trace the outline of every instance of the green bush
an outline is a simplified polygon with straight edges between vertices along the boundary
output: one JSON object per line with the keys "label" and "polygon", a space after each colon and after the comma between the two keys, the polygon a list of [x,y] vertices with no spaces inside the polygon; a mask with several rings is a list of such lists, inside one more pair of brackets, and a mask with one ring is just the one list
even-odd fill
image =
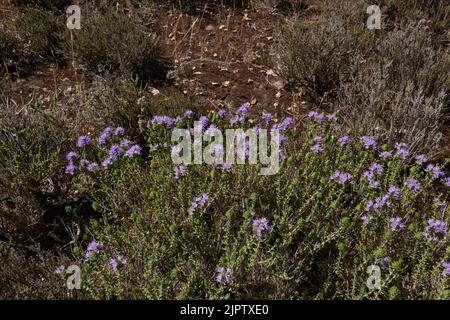
{"label": "green bush", "polygon": [[9,60],[13,60],[17,59],[17,54],[15,51],[17,47],[17,40],[11,34],[4,30],[0,28],[0,64],[1,62],[0,69],[0,79],[7,70],[8,65],[11,64]]}
{"label": "green bush", "polygon": [[[84,237],[84,244],[90,243],[86,252],[83,245],[74,251],[86,277],[81,291],[94,298],[201,299],[319,299],[337,298],[352,299],[449,299],[449,277],[443,274],[444,262],[450,258],[448,235],[449,206],[443,202],[449,199],[449,180],[443,188],[436,177],[439,167],[427,171],[408,156],[407,146],[397,144],[395,152],[386,145],[376,147],[372,138],[351,134],[346,138],[354,140],[344,146],[335,132],[335,125],[323,115],[311,113],[318,121],[308,121],[304,132],[283,132],[291,142],[286,145],[288,157],[281,163],[280,172],[273,176],[258,176],[259,166],[235,165],[230,170],[204,165],[188,165],[184,174],[175,175],[170,153],[170,131],[163,122],[168,118],[157,118],[149,122],[147,141],[157,148],[151,151],[152,159],[122,156],[103,167],[101,163],[126,137],[119,135],[109,136],[109,142],[100,145],[95,142],[75,151],[79,154],[72,164],[76,170],[72,180],[77,189],[88,193],[93,201],[93,208],[103,215],[103,221],[92,220]],[[366,285],[368,277],[367,268],[372,265],[383,267],[380,290],[369,290]],[[208,114],[209,121],[222,128],[231,127],[214,112]],[[182,117],[175,120],[175,126],[191,128],[193,119]],[[90,171],[78,163],[82,158],[100,165]],[[441,220],[444,225],[445,234],[428,226]],[[257,226],[263,217],[268,222],[258,235]],[[380,157],[382,151],[391,151],[391,158]],[[223,276],[218,284],[217,275]]]}
{"label": "green bush", "polygon": [[[97,16],[86,19],[81,30],[77,30],[73,44],[73,48],[76,55],[91,71],[102,72],[109,71],[107,72],[118,71],[135,76],[137,75],[141,80],[158,79],[165,79],[165,72],[160,60],[160,50],[157,39],[153,35],[147,34],[142,27],[127,16],[113,13],[110,13],[103,16]],[[69,48],[72,44],[68,44]]]}
{"label": "green bush", "polygon": [[374,33],[366,32],[362,23],[356,19],[360,18],[357,12],[364,12],[361,6],[355,5],[343,12],[338,5],[332,7],[324,16],[312,21],[296,21],[286,28],[283,33],[283,39],[278,50],[280,56],[278,66],[280,73],[288,82],[288,87],[295,88],[300,88],[308,100],[314,103],[319,103],[323,101],[333,99],[340,84],[347,81],[357,67],[357,64],[371,52],[376,38]]}
{"label": "green bush", "polygon": [[450,109],[450,55],[443,50],[433,48],[432,41],[426,31],[411,27],[406,30],[391,31],[378,43],[379,53],[376,57],[359,66],[357,71],[350,81],[341,85],[337,91],[336,109],[340,110],[343,119],[346,126],[356,130],[363,128],[370,134],[377,134],[390,143],[400,139],[410,144],[412,150],[419,153],[435,151],[439,147],[443,129],[443,122],[445,115]]}
{"label": "green bush", "polygon": [[72,0],[12,0],[12,4],[13,4],[19,7],[25,7],[30,6],[35,7],[39,7],[43,9],[50,10],[64,10],[71,5],[74,4]]}
{"label": "green bush", "polygon": [[[0,197],[1,201],[0,210],[0,233],[12,241],[23,244],[29,243],[30,239],[41,237],[48,231],[47,218],[56,213],[51,210],[59,202],[69,201],[69,199],[60,199],[62,191],[67,188],[66,180],[62,174],[61,165],[64,161],[64,156],[73,131],[66,126],[61,110],[56,111],[56,107],[50,110],[43,111],[42,106],[35,102],[25,105],[14,105],[10,100],[0,101]],[[54,229],[55,225],[50,222],[50,228]]]}
{"label": "green bush", "polygon": [[40,56],[47,58],[59,59],[63,55],[62,46],[63,46],[66,27],[64,17],[49,11],[35,7],[26,7],[17,22],[17,27],[20,34],[30,46],[31,54],[35,56]]}
{"label": "green bush", "polygon": [[171,115],[180,113],[187,109],[198,110],[198,106],[192,101],[180,96],[176,96],[169,98],[158,96],[153,96],[147,89],[140,87],[135,81],[119,79],[109,80],[95,79],[91,86],[83,93],[83,105],[76,105],[82,110],[78,116],[79,122],[83,123],[84,128],[93,133],[107,126],[121,126],[133,137],[142,134],[143,121],[152,115],[162,113]]}

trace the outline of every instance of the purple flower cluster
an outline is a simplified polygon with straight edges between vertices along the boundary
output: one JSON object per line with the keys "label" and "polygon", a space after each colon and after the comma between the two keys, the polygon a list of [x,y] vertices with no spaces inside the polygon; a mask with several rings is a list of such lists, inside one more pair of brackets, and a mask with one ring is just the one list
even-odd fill
{"label": "purple flower cluster", "polygon": [[66,174],[74,175],[76,172],[78,168],[77,167],[74,163],[75,160],[79,158],[79,156],[76,152],[72,151],[71,151],[67,154],[66,158],[68,162],[65,171]]}
{"label": "purple flower cluster", "polygon": [[108,153],[111,160],[115,160],[117,159],[124,154],[123,150],[119,145],[115,144],[113,144],[110,149]]}
{"label": "purple flower cluster", "polygon": [[215,168],[227,171],[231,171],[232,169],[232,164],[228,163],[221,163],[219,164],[214,164],[214,166]]}
{"label": "purple flower cluster", "polygon": [[175,119],[172,118],[167,116],[160,116],[156,115],[156,117],[155,115],[151,121],[151,124],[156,124],[167,127],[167,128],[171,128],[173,127],[175,123]]}
{"label": "purple flower cluster", "polygon": [[239,123],[243,124],[247,118],[249,114],[250,108],[250,104],[248,103],[243,103],[236,111],[236,115],[232,118],[229,120],[230,125],[236,125],[234,124]]}
{"label": "purple flower cluster", "polygon": [[426,155],[420,154],[422,155],[417,155],[415,158],[417,164],[422,165],[428,161],[428,159],[424,156]]}
{"label": "purple flower cluster", "polygon": [[122,266],[127,264],[127,260],[121,255],[120,254],[117,258],[113,258],[113,257],[109,259],[109,263],[112,269],[112,272],[115,273],[117,272],[119,267],[119,262]]}
{"label": "purple flower cluster", "polygon": [[231,268],[227,267],[226,271],[224,267],[218,267],[216,270],[217,273],[216,278],[216,282],[224,286],[231,282],[232,278],[233,271]]}
{"label": "purple flower cluster", "polygon": [[336,181],[340,184],[344,184],[347,182],[353,183],[353,178],[351,174],[345,172],[337,171],[330,176],[330,179]]}
{"label": "purple flower cluster", "polygon": [[411,192],[416,193],[420,191],[421,187],[421,185],[419,181],[413,178],[410,178],[406,180],[405,185]]}
{"label": "purple flower cluster", "polygon": [[198,121],[199,121],[203,130],[207,128],[210,123],[209,118],[205,116],[201,116]]}
{"label": "purple flower cluster", "polygon": [[268,219],[264,217],[263,218],[255,219],[254,219],[252,224],[255,230],[257,236],[260,237],[262,236],[262,233],[264,230],[269,231],[271,230]]}
{"label": "purple flower cluster", "polygon": [[227,115],[227,111],[224,109],[220,109],[218,112],[218,116],[222,119],[224,119]]}
{"label": "purple flower cluster", "polygon": [[80,136],[77,141],[76,145],[77,147],[82,149],[91,144],[92,141],[91,141],[90,137],[86,136]]}
{"label": "purple flower cluster", "polygon": [[404,143],[395,143],[396,154],[400,156],[401,158],[406,159],[410,156],[410,153],[408,149],[408,145]]}
{"label": "purple flower cluster", "polygon": [[192,110],[188,110],[184,113],[183,117],[187,119],[190,118],[194,117],[193,116],[193,112]]}
{"label": "purple flower cluster", "polygon": [[89,261],[93,253],[98,253],[102,248],[103,250],[103,243],[92,240],[88,245],[85,255],[84,259],[85,261]]}
{"label": "purple flower cluster", "polygon": [[65,266],[63,265],[61,265],[57,267],[53,272],[54,274],[58,274],[62,273],[65,269]]}
{"label": "purple flower cluster", "polygon": [[446,261],[444,261],[442,265],[444,270],[443,269],[442,276],[448,277],[446,276],[450,276],[450,262]]}
{"label": "purple flower cluster", "polygon": [[383,269],[387,269],[389,267],[390,263],[390,258],[388,257],[383,257],[385,258],[381,259],[380,263],[380,267]]}
{"label": "purple flower cluster", "polygon": [[401,196],[401,189],[395,186],[390,186],[387,193],[378,197],[374,200],[369,200],[366,205],[365,210],[368,213],[371,209],[378,213],[383,207],[390,207],[392,204],[391,199],[393,198],[397,200],[399,200]]}
{"label": "purple flower cluster", "polygon": [[281,123],[277,124],[276,124],[271,128],[273,129],[277,129],[281,131],[285,131],[293,127],[294,123],[292,117],[286,117]]}
{"label": "purple flower cluster", "polygon": [[383,171],[383,166],[376,162],[373,162],[366,171],[363,172],[363,176],[367,179],[369,183],[369,187],[373,189],[378,188],[380,184],[379,182],[375,180],[375,176],[380,175],[381,175]]}
{"label": "purple flower cluster", "polygon": [[322,123],[325,121],[325,118],[323,114],[319,114],[319,113],[315,111],[312,111],[308,113],[308,117],[312,118],[317,121],[317,122]]}
{"label": "purple flower cluster", "polygon": [[191,207],[188,212],[189,216],[192,216],[195,212],[198,207],[202,207],[205,206],[205,205],[209,199],[209,196],[205,193],[202,194],[202,195],[195,198],[194,201],[192,201]]}
{"label": "purple flower cluster", "polygon": [[384,159],[388,159],[392,157],[392,156],[391,152],[387,151],[384,151],[380,153],[379,156],[380,158]]}
{"label": "purple flower cluster", "polygon": [[360,138],[363,145],[366,150],[372,149],[376,149],[377,145],[377,144],[376,140],[372,137],[368,136],[363,136]]}
{"label": "purple flower cluster", "polygon": [[446,175],[445,174],[441,167],[436,166],[433,164],[428,164],[425,169],[426,172],[431,172],[433,176],[433,177],[437,179],[442,177]]}
{"label": "purple flower cluster", "polygon": [[429,220],[428,218],[428,223],[424,231],[425,238],[429,241],[438,242],[446,238],[447,236],[447,227],[445,222],[440,220],[436,220],[432,218],[430,218]]}
{"label": "purple flower cluster", "polygon": [[351,138],[349,136],[345,135],[341,137],[338,140],[339,144],[342,146],[349,145],[347,144],[351,143]]}
{"label": "purple flower cluster", "polygon": [[362,217],[361,215],[361,220],[362,220],[364,224],[368,224],[370,221],[374,219],[372,215],[363,215]]}
{"label": "purple flower cluster", "polygon": [[316,143],[311,147],[311,151],[315,153],[319,153],[323,151],[324,150],[322,146],[322,137],[318,136],[315,136],[313,139],[313,141]]}
{"label": "purple flower cluster", "polygon": [[173,175],[175,180],[178,180],[179,178],[180,173],[181,175],[182,176],[186,176],[187,172],[186,171],[186,167],[185,165],[181,165],[177,167],[174,167],[173,170]]}
{"label": "purple flower cluster", "polygon": [[446,183],[446,186],[450,187],[450,176],[448,177],[446,177],[442,179],[442,181],[445,185]]}
{"label": "purple flower cluster", "polygon": [[117,127],[114,132],[114,136],[123,136],[125,135],[125,131],[124,128],[120,127]]}
{"label": "purple flower cluster", "polygon": [[110,140],[112,139],[114,133],[114,129],[110,127],[108,127],[104,129],[102,133],[98,138],[98,144],[101,145],[105,144]]}
{"label": "purple flower cluster", "polygon": [[135,156],[139,156],[140,155],[142,150],[140,146],[136,144],[134,145],[133,145],[125,152],[125,156],[130,158]]}
{"label": "purple flower cluster", "polygon": [[274,118],[272,114],[270,113],[264,113],[261,118],[262,120],[265,124],[269,124],[273,119]]}
{"label": "purple flower cluster", "polygon": [[397,217],[390,218],[389,222],[390,226],[389,227],[391,231],[403,230],[405,227],[406,226],[402,223],[402,219],[400,217],[396,216]]}

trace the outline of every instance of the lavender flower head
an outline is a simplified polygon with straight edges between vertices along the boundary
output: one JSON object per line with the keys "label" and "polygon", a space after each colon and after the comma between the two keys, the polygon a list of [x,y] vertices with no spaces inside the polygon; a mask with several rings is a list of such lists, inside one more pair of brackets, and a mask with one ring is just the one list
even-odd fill
{"label": "lavender flower head", "polygon": [[224,267],[218,267],[216,270],[217,273],[216,278],[216,282],[224,286],[231,282],[232,278],[233,271],[231,268],[227,268],[226,270],[226,272]]}
{"label": "lavender flower head", "polygon": [[264,217],[263,218],[255,219],[254,219],[252,224],[255,230],[257,236],[260,237],[262,236],[262,233],[264,230],[269,231],[271,230],[268,219]]}
{"label": "lavender flower head", "polygon": [[430,218],[429,220],[428,218],[428,223],[424,231],[425,238],[429,241],[435,242],[439,242],[447,237],[447,227],[445,222],[440,220],[436,220],[432,218]]}
{"label": "lavender flower head", "polygon": [[184,113],[183,117],[184,115],[184,118],[192,118],[193,116],[193,112],[192,110],[188,110]]}
{"label": "lavender flower head", "polygon": [[389,267],[390,263],[390,259],[389,257],[385,257],[380,261],[380,265],[382,269],[387,269]]}
{"label": "lavender flower head", "polygon": [[118,264],[116,259],[114,258],[110,258],[109,261],[110,266],[111,264],[112,272],[115,273],[118,271]]}
{"label": "lavender flower head", "polygon": [[250,109],[250,105],[247,101],[247,103],[242,104],[237,110],[236,112],[244,117],[247,117],[249,113]]}
{"label": "lavender flower head", "polygon": [[152,120],[151,121],[152,124],[158,124],[165,127],[170,128],[174,125],[175,121],[173,118],[166,116],[154,116]]}
{"label": "lavender flower head", "polygon": [[177,180],[179,179],[179,175],[186,176],[186,169],[185,165],[181,165],[177,167],[174,167],[173,169],[173,173],[175,180]]}
{"label": "lavender flower head", "polygon": [[120,127],[117,127],[114,132],[114,136],[118,136],[119,135],[121,136],[125,135],[125,132],[124,128]]}
{"label": "lavender flower head", "polygon": [[273,119],[273,115],[270,113],[264,113],[261,118],[264,123],[269,124]]}
{"label": "lavender flower head", "polygon": [[322,146],[320,144],[316,144],[314,145],[310,148],[312,152],[316,153],[316,154],[320,153],[324,150]]}
{"label": "lavender flower head", "polygon": [[72,151],[71,151],[67,154],[66,159],[70,162],[71,162],[78,158],[79,156],[76,152]]}
{"label": "lavender flower head", "polygon": [[84,148],[90,144],[91,144],[91,141],[90,137],[86,136],[80,136],[77,141],[76,147],[77,146],[79,148]]}
{"label": "lavender flower head", "polygon": [[57,267],[53,272],[54,274],[58,274],[62,273],[65,269],[65,266],[63,265],[61,265]]}
{"label": "lavender flower head", "polygon": [[372,149],[376,149],[377,145],[377,144],[376,140],[372,137],[367,136],[363,136],[362,135],[361,140],[363,144],[365,149],[367,150]]}
{"label": "lavender flower head", "polygon": [[188,215],[191,216],[195,213],[196,210],[199,206],[202,207],[206,204],[209,199],[209,196],[205,193],[202,194],[202,195],[195,198],[192,202],[191,207],[188,212]]}
{"label": "lavender flower head", "polygon": [[65,173],[68,174],[73,175],[75,174],[77,170],[77,166],[72,163],[74,162],[68,162],[70,163],[66,166]]}
{"label": "lavender flower head", "polygon": [[336,181],[340,184],[345,184],[346,182],[350,182],[350,183],[354,182],[352,180],[353,178],[351,174],[345,172],[337,171],[330,176],[330,179]]}
{"label": "lavender flower head", "polygon": [[87,170],[90,172],[91,172],[98,168],[98,164],[94,162],[90,162],[87,166]]}
{"label": "lavender flower head", "polygon": [[204,116],[201,116],[199,119],[199,121],[203,129],[205,129],[209,124],[210,123],[208,117]]}
{"label": "lavender flower head", "polygon": [[85,255],[85,261],[91,260],[90,259],[93,253],[98,253],[102,248],[103,250],[103,243],[92,240],[88,245]]}
{"label": "lavender flower head", "polygon": [[122,154],[123,156],[123,150],[119,145],[115,144],[113,145],[112,145],[109,151],[109,157],[111,160],[115,160],[121,156]]}
{"label": "lavender flower head", "polygon": [[227,113],[228,112],[224,109],[220,109],[218,112],[218,116],[222,119],[224,119],[226,117]]}
{"label": "lavender flower head", "polygon": [[325,116],[324,118],[323,114],[320,114],[315,111],[312,111],[308,113],[308,117],[312,118],[320,123],[323,123],[325,120]]}
{"label": "lavender flower head", "polygon": [[398,155],[404,159],[406,159],[409,157],[410,153],[408,149],[408,145],[404,143],[397,143],[395,144],[396,154]]}
{"label": "lavender flower head", "polygon": [[103,160],[102,164],[103,168],[107,169],[112,163],[112,159],[110,158],[106,158],[108,159]]}
{"label": "lavender flower head", "polygon": [[401,196],[401,189],[395,186],[390,186],[388,189],[388,193],[389,195],[394,197],[395,199],[400,200]]}
{"label": "lavender flower head", "polygon": [[339,144],[342,146],[348,145],[351,141],[351,138],[348,136],[347,135],[340,137],[338,140]]}
{"label": "lavender flower head", "polygon": [[402,222],[402,219],[399,217],[394,217],[389,220],[390,224],[390,230],[393,231],[401,230],[405,228],[405,226]]}
{"label": "lavender flower head", "polygon": [[387,159],[391,158],[392,156],[391,152],[387,151],[384,151],[380,153],[379,156],[380,158]]}
{"label": "lavender flower head", "polygon": [[443,269],[442,276],[448,277],[446,276],[450,276],[450,262],[446,261],[444,261],[442,265],[444,270]]}
{"label": "lavender flower head", "polygon": [[110,127],[108,127],[104,129],[102,133],[98,138],[98,142],[101,146],[102,145],[106,143],[112,138],[114,131],[114,129]]}
{"label": "lavender flower head", "polygon": [[361,215],[361,220],[362,220],[364,224],[368,224],[370,221],[374,219],[372,215],[363,215],[362,217]]}
{"label": "lavender flower head", "polygon": [[410,191],[414,193],[420,192],[421,186],[420,182],[413,178],[409,178],[405,183],[405,184]]}
{"label": "lavender flower head", "polygon": [[420,164],[418,165],[423,165],[424,163],[428,161],[428,159],[424,156],[426,155],[421,154],[419,155],[418,155],[415,157],[416,163]]}
{"label": "lavender flower head", "polygon": [[284,119],[277,127],[279,130],[284,131],[293,127],[293,121],[292,117],[288,117]]}
{"label": "lavender flower head", "polygon": [[132,146],[125,152],[125,156],[130,158],[131,157],[138,156],[140,155],[142,150],[140,146],[136,144]]}

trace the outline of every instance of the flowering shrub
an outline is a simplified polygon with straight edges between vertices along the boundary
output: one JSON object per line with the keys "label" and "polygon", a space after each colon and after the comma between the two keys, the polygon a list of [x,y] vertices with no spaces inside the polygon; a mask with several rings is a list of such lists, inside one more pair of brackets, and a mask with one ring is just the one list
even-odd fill
{"label": "flowering shrub", "polygon": [[[128,141],[120,129],[106,128],[97,140],[81,136],[77,141],[78,151],[68,155],[69,175],[74,172],[74,186],[92,199],[94,208],[104,219],[93,219],[88,225],[83,244],[73,250],[83,267],[82,291],[88,296],[99,298],[145,298],[234,299],[257,298],[293,299],[312,298],[366,298],[370,299],[395,298],[428,298],[447,299],[449,295],[449,192],[446,173],[437,174],[424,156],[409,156],[407,144],[380,145],[376,137],[351,134],[340,136],[336,134],[336,117],[312,113],[303,130],[299,131],[290,118],[278,121],[264,113],[260,119],[249,119],[248,105],[243,105],[235,113],[213,112],[200,118],[204,127],[226,128],[241,125],[252,129],[258,123],[283,128],[285,156],[278,174],[271,176],[258,176],[258,165],[243,164],[224,167],[216,165],[173,165],[171,158],[170,128],[189,128],[195,118],[191,111],[177,117],[155,116],[148,121],[146,138],[149,145],[150,159],[144,160],[143,147]],[[372,291],[365,285],[369,275],[366,271],[371,264],[381,267],[381,289]],[[129,159],[126,153],[134,147],[139,150]],[[99,164],[91,174],[87,166],[94,162]],[[111,161],[101,166],[103,158]],[[320,152],[311,148],[320,145]]]}

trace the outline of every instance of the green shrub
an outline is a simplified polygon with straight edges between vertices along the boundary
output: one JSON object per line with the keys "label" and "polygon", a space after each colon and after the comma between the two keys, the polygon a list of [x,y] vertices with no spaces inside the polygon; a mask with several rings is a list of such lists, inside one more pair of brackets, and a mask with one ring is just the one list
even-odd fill
{"label": "green shrub", "polygon": [[17,40],[11,34],[4,30],[0,28],[0,64],[1,62],[0,69],[0,79],[6,71],[8,66],[11,62],[8,60],[14,60],[17,58],[17,54],[15,51],[17,47]]}
{"label": "green shrub", "polygon": [[[372,149],[369,138],[349,134],[350,143],[342,147],[333,122],[307,122],[305,132],[284,132],[291,142],[286,145],[288,157],[282,161],[280,172],[273,176],[258,176],[259,166],[235,165],[229,171],[208,165],[188,165],[185,173],[175,177],[170,152],[170,129],[150,121],[147,135],[148,143],[159,145],[150,153],[153,159],[123,156],[103,167],[89,171],[82,167],[73,177],[74,186],[90,195],[97,211],[102,214],[105,222],[93,219],[83,240],[90,243],[88,251],[78,247],[75,253],[85,276],[82,291],[95,298],[198,299],[292,299],[362,298],[367,299],[448,299],[449,277],[443,276],[443,265],[449,258],[449,240],[446,235],[432,231],[427,225],[438,220],[449,223],[449,205],[441,203],[449,200],[449,186],[437,187],[436,171],[424,171],[426,164],[420,165],[407,155],[406,145],[396,145],[396,152],[385,145]],[[125,137],[117,135],[105,145],[94,143],[76,151],[79,155],[74,164],[77,169],[80,158],[101,163],[112,144],[120,144]],[[369,290],[366,285],[368,277],[367,268],[371,265],[382,266],[381,290]],[[217,283],[218,268],[231,269],[233,274],[222,284]],[[213,112],[208,115],[211,122],[222,128],[230,127]],[[266,218],[270,227],[258,235],[255,225],[262,218]],[[193,119],[183,117],[175,122],[177,127],[191,127]],[[382,150],[392,152],[392,159],[379,157]],[[319,121],[327,117],[312,113]],[[311,148],[315,143],[324,150]],[[193,201],[197,203],[192,216]]]}
{"label": "green shrub", "polygon": [[[320,103],[324,98],[331,99],[336,96],[336,90],[342,82],[347,82],[360,60],[364,59],[367,54],[372,51],[375,38],[375,34],[366,32],[362,23],[354,20],[358,18],[353,14],[348,17],[340,11],[340,7],[337,5],[322,17],[312,21],[296,21],[284,30],[282,42],[278,50],[280,56],[278,66],[280,73],[287,81],[290,88],[301,88],[308,100],[315,103]],[[354,11],[348,8],[348,12],[358,12],[360,6],[355,5]]]}
{"label": "green shrub", "polygon": [[39,7],[43,9],[50,10],[64,10],[71,5],[74,4],[72,0],[12,0],[12,4],[13,4],[19,7],[25,7],[30,6],[35,7]]}
{"label": "green shrub", "polygon": [[340,86],[337,95],[336,108],[342,112],[342,117],[346,126],[356,131],[363,128],[367,133],[380,135],[386,141],[390,143],[400,139],[408,143],[415,152],[432,152],[439,146],[445,115],[450,109],[450,55],[443,50],[434,48],[427,32],[411,27],[406,30],[390,31],[384,40],[378,43],[379,53],[375,58],[360,65],[355,76],[348,82]]}
{"label": "green shrub", "polygon": [[30,45],[31,54],[35,56],[40,56],[47,58],[59,59],[63,55],[62,48],[66,29],[65,21],[63,16],[59,16],[54,13],[35,7],[26,7],[17,22],[17,27],[19,32],[22,36]]}
{"label": "green shrub", "polygon": [[78,107],[82,110],[78,116],[79,122],[83,123],[83,127],[92,133],[97,132],[102,128],[109,126],[121,126],[133,137],[142,134],[143,121],[153,115],[162,113],[171,115],[180,113],[188,109],[197,110],[198,108],[193,102],[181,96],[176,96],[169,98],[158,96],[154,96],[147,90],[141,87],[134,81],[121,79],[119,78],[114,80],[107,80],[95,79],[91,86],[83,93],[83,104]]}
{"label": "green shrub", "polygon": [[113,71],[118,71],[135,76],[137,75],[141,80],[158,79],[165,79],[165,72],[160,60],[160,50],[157,39],[152,35],[146,33],[142,27],[127,16],[113,13],[110,13],[103,16],[97,16],[86,19],[81,30],[76,31],[73,46],[75,53],[88,68],[90,70],[98,72]]}
{"label": "green shrub", "polygon": [[[33,238],[42,237],[49,226],[45,224],[46,218],[56,213],[50,211],[60,201],[70,201],[58,198],[66,187],[66,179],[62,175],[61,165],[64,161],[67,145],[73,131],[67,128],[62,117],[62,111],[54,109],[43,111],[42,106],[35,102],[25,105],[15,106],[10,100],[0,101],[0,197],[1,201],[0,210],[0,233],[12,241],[27,243]],[[54,229],[55,225],[51,223],[50,228]]]}

